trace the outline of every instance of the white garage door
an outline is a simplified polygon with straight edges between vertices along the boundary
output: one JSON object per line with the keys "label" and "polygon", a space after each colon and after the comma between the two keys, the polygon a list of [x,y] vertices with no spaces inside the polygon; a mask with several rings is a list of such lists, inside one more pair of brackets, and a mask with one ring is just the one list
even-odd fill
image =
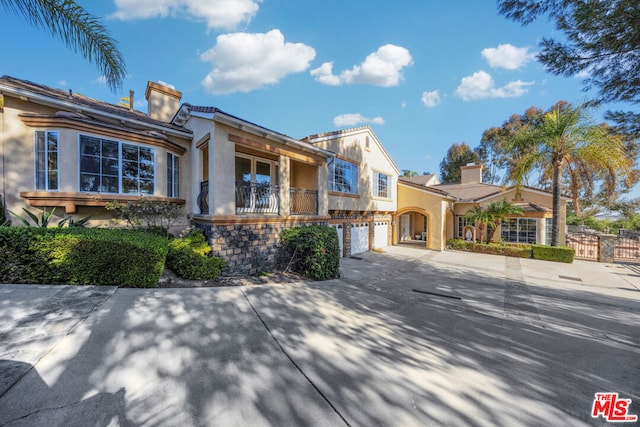
{"label": "white garage door", "polygon": [[369,247],[369,223],[358,223],[356,224],[351,224],[351,255],[356,254],[368,251]]}
{"label": "white garage door", "polygon": [[344,232],[344,228],[342,224],[336,224],[331,226],[336,229],[338,235],[339,245],[339,249],[340,257],[343,257],[344,253],[343,248]]}
{"label": "white garage door", "polygon": [[388,222],[376,222],[374,230],[374,248],[382,248],[388,246]]}

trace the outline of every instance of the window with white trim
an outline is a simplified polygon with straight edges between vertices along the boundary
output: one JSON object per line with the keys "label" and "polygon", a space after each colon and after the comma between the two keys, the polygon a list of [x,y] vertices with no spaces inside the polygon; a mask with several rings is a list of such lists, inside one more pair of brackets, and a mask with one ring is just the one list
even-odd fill
{"label": "window with white trim", "polygon": [[358,194],[358,166],[351,162],[336,158],[334,158],[332,162],[329,163],[329,191],[340,192],[352,194]]}
{"label": "window with white trim", "polygon": [[374,171],[373,174],[373,197],[389,198],[389,176],[380,172]]}
{"label": "window with white trim", "polygon": [[464,216],[456,216],[456,231],[455,229],[456,234],[455,237],[458,238],[463,238],[464,236],[464,228],[468,225],[474,225],[472,221]]}
{"label": "window with white trim", "polygon": [[80,191],[85,192],[137,194],[153,195],[155,191],[155,163],[154,150],[151,148],[94,137],[80,135]]}
{"label": "window with white trim", "polygon": [[537,220],[534,218],[506,218],[501,224],[501,239],[506,242],[513,243],[535,244],[537,235]]}
{"label": "window with white trim", "polygon": [[179,156],[172,153],[167,153],[167,197],[179,197]]}
{"label": "window with white trim", "polygon": [[59,133],[56,131],[35,131],[35,183],[36,190],[45,191],[54,191],[59,189],[59,145]]}

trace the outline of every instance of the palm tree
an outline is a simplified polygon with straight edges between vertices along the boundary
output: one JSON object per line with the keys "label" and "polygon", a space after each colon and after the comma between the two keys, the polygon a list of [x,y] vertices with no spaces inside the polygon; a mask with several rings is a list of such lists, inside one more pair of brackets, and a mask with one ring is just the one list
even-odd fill
{"label": "palm tree", "polygon": [[538,165],[546,165],[551,174],[553,203],[552,209],[553,215],[551,241],[551,246],[558,246],[559,241],[561,188],[562,184],[561,178],[568,165],[580,163],[597,172],[606,171],[622,171],[629,166],[621,139],[604,126],[591,125],[585,106],[574,107],[568,103],[560,101],[549,109],[542,117],[540,121],[519,129],[508,144],[507,153],[521,153],[510,169],[509,176],[518,186],[522,185],[523,177]]}
{"label": "palm tree", "polygon": [[107,30],[100,22],[72,0],[0,0],[0,4],[5,10],[22,16],[34,26],[47,30],[52,35],[61,39],[71,49],[75,52],[79,52],[91,63],[95,62],[104,77],[109,88],[114,92],[121,87],[126,71],[123,57],[117,47],[117,42],[110,37]]}
{"label": "palm tree", "polygon": [[466,219],[477,224],[480,231],[479,239],[481,240],[483,232],[486,228],[487,232],[486,239],[487,244],[491,242],[499,226],[507,216],[524,215],[524,210],[520,207],[506,200],[490,202],[484,209],[482,206],[476,206],[469,210],[465,216]]}

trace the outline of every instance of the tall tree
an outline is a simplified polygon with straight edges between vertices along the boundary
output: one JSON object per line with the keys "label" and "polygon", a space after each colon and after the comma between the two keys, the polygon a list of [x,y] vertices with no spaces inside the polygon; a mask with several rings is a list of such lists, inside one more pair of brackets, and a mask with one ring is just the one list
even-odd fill
{"label": "tall tree", "polygon": [[403,169],[401,172],[403,177],[413,177],[418,175],[418,172],[407,169]]}
{"label": "tall tree", "polygon": [[[595,86],[599,91],[599,102],[621,101],[636,104],[640,103],[640,19],[640,8],[637,0],[498,0],[499,12],[508,18],[525,25],[544,15],[555,21],[557,28],[566,35],[566,42],[544,37],[541,42],[542,51],[537,57],[549,71],[557,75],[575,76],[583,73],[587,75],[585,90]],[[640,135],[640,113],[616,111],[607,113],[607,119],[616,122],[628,133]]]}
{"label": "tall tree", "polygon": [[472,163],[480,163],[480,157],[478,153],[474,151],[464,142],[459,144],[455,143],[449,148],[445,157],[440,164],[440,178],[442,183],[449,183],[460,182],[461,178],[461,174],[460,167]]}
{"label": "tall tree", "polygon": [[576,161],[582,161],[595,171],[609,171],[622,172],[629,166],[621,139],[606,127],[591,124],[585,106],[574,107],[567,102],[559,102],[550,108],[542,117],[540,121],[523,127],[517,131],[507,147],[507,152],[518,154],[515,162],[508,175],[520,186],[522,179],[532,168],[547,164],[551,176],[553,201],[552,206],[553,215],[551,245],[556,247],[559,243],[560,203],[562,182],[561,177],[568,165]]}
{"label": "tall tree", "polygon": [[71,49],[75,52],[79,52],[90,62],[95,63],[104,77],[109,88],[114,92],[120,88],[126,75],[124,59],[117,47],[117,42],[109,36],[107,29],[100,22],[72,0],[0,0],[0,4],[5,10],[23,17],[34,26],[48,31],[51,35],[60,39]]}

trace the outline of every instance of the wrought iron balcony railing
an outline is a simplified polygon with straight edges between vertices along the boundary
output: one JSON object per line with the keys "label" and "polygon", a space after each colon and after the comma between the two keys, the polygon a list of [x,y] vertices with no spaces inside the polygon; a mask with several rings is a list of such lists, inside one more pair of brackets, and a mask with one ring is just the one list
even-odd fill
{"label": "wrought iron balcony railing", "polygon": [[318,190],[312,190],[296,188],[290,188],[290,210],[291,214],[304,215],[318,215]]}
{"label": "wrought iron balcony railing", "polygon": [[200,183],[200,192],[197,198],[197,202],[200,212],[200,214],[204,215],[208,215],[209,213],[208,199],[209,195],[208,196],[209,190],[209,181],[204,181]]}
{"label": "wrought iron balcony railing", "polygon": [[247,182],[243,181],[236,181],[236,213],[258,213],[279,214],[279,187],[264,183]]}

